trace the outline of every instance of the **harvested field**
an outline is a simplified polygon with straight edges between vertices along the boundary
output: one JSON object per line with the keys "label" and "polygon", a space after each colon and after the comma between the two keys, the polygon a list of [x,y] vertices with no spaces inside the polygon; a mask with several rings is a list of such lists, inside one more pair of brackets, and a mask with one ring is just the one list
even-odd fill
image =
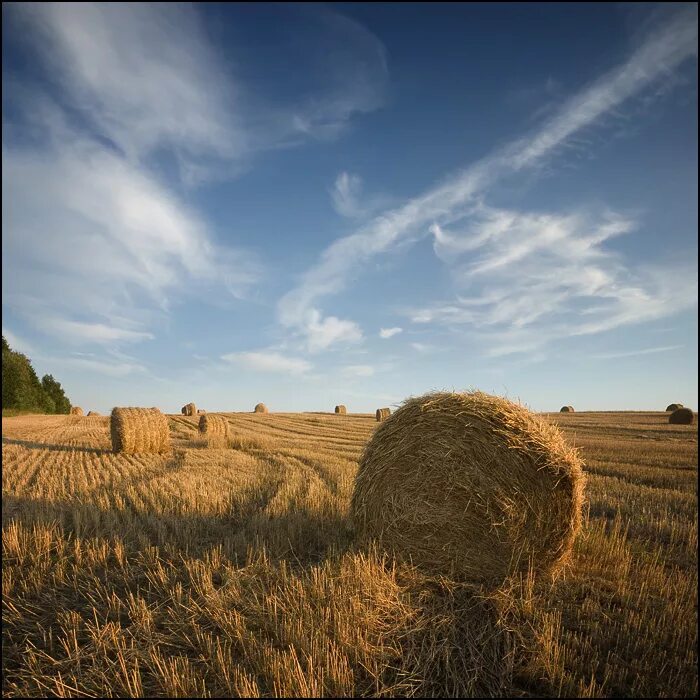
{"label": "harvested field", "polygon": [[340,421],[332,414],[227,414],[231,448],[212,448],[199,445],[199,416],[168,415],[171,454],[117,454],[111,451],[109,417],[78,421],[66,416],[21,416],[3,419],[3,694],[8,697],[191,696],[433,696],[482,695],[624,697],[693,696],[697,694],[697,425],[669,425],[667,413],[573,413],[548,414],[586,462],[588,505],[570,565],[554,586],[535,590],[525,581],[484,598],[447,580],[429,579],[404,564],[391,564],[375,552],[355,549],[348,511],[359,455],[378,424],[374,413]]}

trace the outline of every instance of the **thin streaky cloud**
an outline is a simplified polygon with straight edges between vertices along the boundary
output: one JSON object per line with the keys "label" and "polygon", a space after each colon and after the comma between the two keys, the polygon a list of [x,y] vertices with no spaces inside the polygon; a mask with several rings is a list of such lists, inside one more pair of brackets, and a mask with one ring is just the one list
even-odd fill
{"label": "thin streaky cloud", "polygon": [[579,131],[596,123],[623,103],[672,71],[688,58],[697,54],[697,7],[682,9],[655,32],[623,63],[570,99],[534,133],[516,140],[481,160],[440,186],[412,200],[402,207],[383,214],[355,233],[336,241],[322,253],[320,261],[303,275],[301,284],[286,294],[278,303],[278,317],[283,326],[305,330],[309,310],[319,313],[318,306],[321,299],[342,291],[352,270],[372,257],[389,250],[398,242],[410,236],[425,235],[430,224],[445,226],[464,217],[488,188],[505,176],[538,164]]}
{"label": "thin streaky cloud", "polygon": [[312,369],[312,364],[303,358],[299,358],[289,357],[276,352],[263,350],[264,351],[242,352],[230,353],[221,356],[221,359],[227,362],[236,364],[258,372],[267,372],[297,375],[304,374]]}
{"label": "thin streaky cloud", "polygon": [[380,338],[384,339],[388,339],[403,332],[403,328],[399,327],[392,327],[390,328],[381,328],[379,334]]}
{"label": "thin streaky cloud", "polygon": [[603,353],[591,355],[595,359],[599,359],[603,360],[625,358],[629,357],[668,352],[686,347],[682,345],[676,345],[650,348],[616,353]]}

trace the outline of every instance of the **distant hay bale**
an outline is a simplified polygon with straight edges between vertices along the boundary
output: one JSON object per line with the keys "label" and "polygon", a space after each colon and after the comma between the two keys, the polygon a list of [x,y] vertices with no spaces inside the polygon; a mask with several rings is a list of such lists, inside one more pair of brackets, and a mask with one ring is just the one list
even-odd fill
{"label": "distant hay bale", "polygon": [[377,422],[381,422],[390,416],[391,412],[390,408],[380,408],[376,410],[376,418]]}
{"label": "distant hay bale", "polygon": [[187,406],[183,406],[181,409],[181,413],[184,415],[188,414],[187,413]]}
{"label": "distant hay bale", "polygon": [[667,412],[672,412],[677,410],[681,408],[683,408],[683,404],[679,403],[672,403],[667,406],[666,409]]}
{"label": "distant hay bale", "polygon": [[434,393],[407,400],[390,418],[379,426],[362,454],[350,507],[357,534],[366,544],[375,539],[381,546],[432,574],[441,574],[462,582],[501,584],[509,575],[528,572],[553,573],[568,559],[581,522],[581,511],[585,479],[578,453],[567,445],[557,428],[510,401],[480,392]]}
{"label": "distant hay bale", "polygon": [[347,414],[347,410],[345,405],[339,405],[335,406],[335,412],[336,414],[345,415]]}
{"label": "distant hay bale", "polygon": [[196,406],[194,403],[189,403],[184,406],[182,410],[184,415],[188,416],[192,416],[197,415],[197,411]]}
{"label": "distant hay bale", "polygon": [[573,407],[571,406],[563,406],[560,410],[561,413],[570,413],[575,412]]}
{"label": "distant hay bale", "polygon": [[197,412],[197,414],[206,414],[206,410],[202,409],[198,409]]}
{"label": "distant hay bale", "polygon": [[692,410],[684,407],[680,407],[673,411],[669,417],[669,424],[690,425],[694,423],[694,414]]}
{"label": "distant hay bale", "polygon": [[226,418],[222,416],[211,414],[204,414],[200,416],[198,429],[199,429],[200,434],[207,436],[215,436],[228,437],[229,429],[229,424]]}
{"label": "distant hay bale", "polygon": [[101,416],[102,414],[96,411],[89,411],[87,415],[88,416]]}
{"label": "distant hay bale", "polygon": [[113,451],[127,453],[160,453],[170,451],[170,435],[167,417],[157,408],[141,408],[129,407],[125,408],[115,407],[111,414],[111,435]]}
{"label": "distant hay bale", "polygon": [[269,412],[265,404],[263,403],[259,403],[255,406],[254,411],[256,413],[267,413]]}
{"label": "distant hay bale", "polygon": [[84,414],[82,407],[74,406],[70,408],[70,415],[72,415],[83,416]]}

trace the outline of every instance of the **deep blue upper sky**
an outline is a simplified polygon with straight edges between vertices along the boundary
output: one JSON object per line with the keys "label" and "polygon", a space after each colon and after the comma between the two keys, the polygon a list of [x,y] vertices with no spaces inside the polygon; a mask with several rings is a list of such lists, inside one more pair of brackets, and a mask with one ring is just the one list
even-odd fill
{"label": "deep blue upper sky", "polygon": [[28,353],[39,371],[61,379],[73,403],[106,412],[114,405],[157,405],[171,412],[190,400],[211,410],[248,410],[261,399],[274,410],[329,410],[341,400],[352,411],[367,411],[431,389],[475,387],[521,400],[536,409],[662,409],[672,401],[697,406],[697,5],[371,3],[315,5],[3,4],[3,331],[11,345]]}

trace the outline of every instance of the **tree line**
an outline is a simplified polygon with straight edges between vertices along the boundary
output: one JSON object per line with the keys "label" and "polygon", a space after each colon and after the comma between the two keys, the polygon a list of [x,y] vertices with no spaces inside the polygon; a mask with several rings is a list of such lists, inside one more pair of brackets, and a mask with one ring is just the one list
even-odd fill
{"label": "tree line", "polygon": [[28,356],[12,350],[3,335],[2,340],[2,408],[7,409],[54,414],[68,414],[71,408],[71,404],[60,384],[50,374],[44,375],[40,382]]}

